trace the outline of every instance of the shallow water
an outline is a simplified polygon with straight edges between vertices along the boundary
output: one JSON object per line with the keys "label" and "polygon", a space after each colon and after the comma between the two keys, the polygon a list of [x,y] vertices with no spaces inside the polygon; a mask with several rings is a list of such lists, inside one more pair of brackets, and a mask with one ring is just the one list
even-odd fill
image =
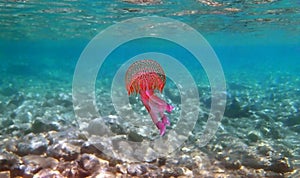
{"label": "shallow water", "polygon": [[[70,0],[66,1],[6,1],[0,2],[0,118],[0,162],[11,163],[0,166],[0,174],[16,176],[51,174],[58,170],[57,175],[71,176],[62,170],[68,166],[77,168],[79,173],[75,176],[85,176],[97,174],[139,176],[177,176],[184,175],[193,177],[202,176],[251,176],[258,177],[270,176],[297,177],[300,173],[300,141],[298,137],[300,130],[300,21],[300,1],[270,0],[214,1],[210,0],[164,1],[157,0],[149,1],[99,1],[95,2]],[[126,163],[120,168],[122,161],[107,157],[88,147],[83,146],[94,141],[93,134],[103,136],[92,125],[114,130],[115,135],[124,136],[130,140],[152,140],[157,138],[157,131],[147,116],[147,112],[137,97],[133,96],[129,98],[131,109],[144,116],[139,120],[121,120],[111,100],[112,81],[119,68],[130,58],[141,53],[154,51],[172,55],[187,68],[194,78],[199,91],[200,111],[197,123],[189,138],[175,154],[162,159],[143,161],[137,164]],[[89,116],[80,121],[75,117],[72,96],[72,83],[76,64],[83,50],[93,37],[106,28],[127,19],[150,15],[173,18],[189,25],[201,33],[215,51],[223,68],[226,84],[227,103],[222,123],[215,136],[205,147],[198,147],[199,139],[208,116],[211,102],[209,82],[201,65],[180,46],[165,41],[148,39],[136,40],[118,47],[105,61],[98,74],[96,85],[96,101],[97,107],[107,126],[99,124],[97,120],[90,123],[94,118]],[[178,87],[174,81],[168,79],[163,96],[177,108],[174,112],[168,115],[171,119],[172,126],[169,130],[174,129],[178,121],[181,99]],[[99,164],[102,171],[89,169],[79,164],[84,158],[94,154],[98,157],[88,158],[109,161],[109,165]],[[30,155],[38,155],[54,159],[54,166],[43,166],[41,159],[36,163],[40,169],[33,169],[25,162],[38,159]],[[67,142],[74,155],[65,155],[52,151],[63,142]],[[29,141],[41,143],[41,147],[26,145]],[[81,132],[77,131],[78,127],[88,129]],[[119,32],[125,36],[126,28]],[[80,172],[79,166],[87,172]],[[155,172],[150,166],[155,166]]]}

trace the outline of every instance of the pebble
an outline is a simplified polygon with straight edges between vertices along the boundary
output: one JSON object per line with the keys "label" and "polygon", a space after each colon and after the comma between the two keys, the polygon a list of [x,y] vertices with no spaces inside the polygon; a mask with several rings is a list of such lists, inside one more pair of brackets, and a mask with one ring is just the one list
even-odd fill
{"label": "pebble", "polygon": [[43,169],[41,170],[32,177],[35,178],[64,178],[63,174],[62,176],[61,173],[59,171],[48,169]]}
{"label": "pebble", "polygon": [[99,159],[95,156],[90,154],[84,154],[80,156],[78,163],[80,167],[84,170],[90,175],[95,174],[100,171],[100,165],[101,167]]}
{"label": "pebble", "polygon": [[49,141],[46,139],[44,135],[40,134],[36,135],[32,133],[30,133],[25,136],[20,143],[17,144],[17,154],[21,156],[23,156],[29,154],[34,154],[39,155],[45,153],[46,149],[47,151]]}
{"label": "pebble", "polygon": [[162,173],[164,177],[174,177],[181,176],[179,175],[175,172],[173,168],[164,168],[163,170],[162,168]]}
{"label": "pebble", "polygon": [[124,128],[118,124],[112,124],[110,127],[111,131],[116,134],[121,135],[126,134],[126,132]]}
{"label": "pebble", "polygon": [[92,143],[88,141],[87,141],[83,143],[80,149],[80,153],[85,153],[94,154],[98,156],[99,157],[103,155],[102,151],[98,148]]}
{"label": "pebble", "polygon": [[300,125],[295,125],[297,126],[292,126],[291,129],[292,130],[295,132],[300,133]]}
{"label": "pebble", "polygon": [[21,93],[17,93],[9,100],[8,105],[13,105],[17,107],[21,105],[24,101],[25,100],[25,96]]}
{"label": "pebble", "polygon": [[240,161],[238,160],[229,160],[224,162],[225,168],[230,169],[236,170],[241,168],[242,165]]}
{"label": "pebble", "polygon": [[266,160],[260,160],[259,157],[253,156],[255,155],[242,155],[242,159],[241,161],[242,165],[248,167],[256,169],[263,169],[267,167],[265,166],[267,166],[269,162]]}
{"label": "pebble", "polygon": [[5,104],[0,101],[0,114],[4,113],[6,109]]}
{"label": "pebble", "polygon": [[133,105],[138,103],[138,99],[136,97],[130,96],[129,98],[129,102],[132,106]]}
{"label": "pebble", "polygon": [[129,141],[138,142],[142,142],[143,140],[143,136],[142,136],[135,132],[131,131],[130,131],[128,135],[128,139]]}
{"label": "pebble", "polygon": [[266,170],[270,170],[274,172],[281,173],[292,172],[294,169],[292,164],[289,158],[285,157],[277,159],[271,161],[271,165],[264,169]]}
{"label": "pebble", "polygon": [[158,160],[158,166],[162,166],[166,164],[166,160],[168,160],[164,157],[160,158]]}
{"label": "pebble", "polygon": [[3,150],[5,150],[9,152],[15,153],[17,152],[17,148],[18,140],[16,137],[10,137],[2,141]]}
{"label": "pebble", "polygon": [[179,164],[189,169],[193,169],[193,168],[197,167],[197,166],[193,160],[189,155],[184,155],[180,156],[178,160],[178,164]]}
{"label": "pebble", "polygon": [[101,171],[100,173],[96,173],[98,174],[93,176],[93,177],[98,178],[121,178],[125,177],[122,175],[118,175],[118,176],[115,174],[105,170]]}
{"label": "pebble", "polygon": [[146,173],[147,171],[147,169],[144,165],[140,164],[129,164],[127,168],[128,175],[129,174],[133,176],[141,176],[141,175]]}
{"label": "pebble", "polygon": [[270,132],[268,133],[270,133],[270,137],[276,140],[279,139],[284,138],[283,134],[280,132],[280,130],[279,126],[274,126],[270,128]]}
{"label": "pebble", "polygon": [[289,116],[284,122],[285,125],[288,126],[300,125],[300,114],[296,114],[296,115]]}
{"label": "pebble", "polygon": [[265,121],[272,121],[272,118],[267,114],[263,112],[262,112],[258,111],[260,112],[255,112],[255,114],[258,118],[259,119],[263,119]]}
{"label": "pebble", "polygon": [[38,172],[42,169],[47,168],[52,169],[56,169],[57,165],[58,165],[58,161],[56,159],[52,158],[47,158],[37,155],[27,155],[23,157],[22,156],[23,165],[22,165],[19,167],[23,170],[24,174],[28,175],[32,175],[37,173]]}
{"label": "pebble", "polygon": [[122,173],[123,174],[127,174],[127,170],[126,165],[121,164],[117,164],[116,167],[118,172]]}
{"label": "pebble", "polygon": [[235,97],[226,102],[230,103],[226,106],[224,115],[231,118],[237,118],[246,117],[250,115],[248,108],[244,106],[242,106],[242,104],[238,98]]}
{"label": "pebble", "polygon": [[0,173],[0,177],[3,178],[11,178],[11,176],[10,171],[3,171],[1,172]]}
{"label": "pebble", "polygon": [[72,98],[70,94],[60,93],[57,97],[56,104],[61,105],[65,107],[69,107],[73,106]]}
{"label": "pebble", "polygon": [[65,140],[66,141],[61,141],[57,143],[55,143],[51,145],[47,148],[47,156],[56,158],[57,159],[63,158],[64,160],[68,161],[75,160],[78,156],[80,152],[80,147],[78,146],[73,145],[69,143]]}
{"label": "pebble", "polygon": [[275,151],[270,147],[266,145],[262,145],[257,147],[258,153],[259,153],[265,156],[270,156],[270,153]]}
{"label": "pebble", "polygon": [[167,87],[164,91],[166,96],[172,101],[172,103],[180,104],[181,103],[181,99],[180,94],[178,90],[172,90],[168,88]]}
{"label": "pebble", "polygon": [[16,163],[17,165],[18,160],[17,156],[16,156],[13,154],[9,152],[3,151],[4,152],[0,152],[0,171],[5,171],[9,170],[14,166],[15,166]]}
{"label": "pebble", "polygon": [[256,131],[250,131],[247,136],[247,138],[248,138],[250,142],[258,142],[256,141],[260,140],[261,136],[260,132]]}
{"label": "pebble", "polygon": [[2,88],[2,90],[0,90],[0,93],[4,96],[11,96],[18,93],[18,90],[15,88],[11,86],[7,86],[9,87]]}
{"label": "pebble", "polygon": [[33,122],[31,128],[32,132],[35,133],[40,133],[44,132],[53,131],[51,130],[57,131],[59,130],[59,126],[58,123],[52,122],[45,118],[37,117]]}
{"label": "pebble", "polygon": [[90,122],[88,126],[87,130],[90,135],[95,135],[102,136],[106,135],[110,133],[110,130],[108,126],[107,126],[102,118],[97,118],[91,121]]}
{"label": "pebble", "polygon": [[0,127],[2,128],[6,128],[14,124],[13,120],[9,118],[4,118],[1,122],[1,126]]}
{"label": "pebble", "polygon": [[77,161],[69,161],[71,162],[67,161],[61,160],[60,161],[58,165],[57,170],[65,177],[85,177],[89,175],[85,173],[86,172],[82,172],[79,168],[80,168]]}

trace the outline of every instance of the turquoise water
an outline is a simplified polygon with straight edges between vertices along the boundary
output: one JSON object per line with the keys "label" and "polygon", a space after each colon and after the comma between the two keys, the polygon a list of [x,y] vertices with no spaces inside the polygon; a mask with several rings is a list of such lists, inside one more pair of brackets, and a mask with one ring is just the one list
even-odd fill
{"label": "turquoise water", "polygon": [[[221,127],[209,146],[202,150],[196,147],[195,152],[200,150],[209,155],[218,155],[218,149],[223,148],[223,153],[232,160],[239,160],[247,170],[240,168],[240,172],[234,168],[228,166],[226,161],[223,176],[228,175],[235,176],[249,171],[248,175],[260,176],[264,173],[256,174],[252,171],[258,168],[267,172],[263,175],[299,176],[300,154],[299,140],[300,124],[300,0],[236,0],[224,1],[202,0],[171,1],[165,0],[154,0],[141,3],[133,0],[103,1],[78,1],[74,0],[62,1],[25,1],[0,1],[0,98],[1,142],[5,143],[5,139],[14,136],[18,138],[35,131],[30,128],[38,117],[52,118],[53,122],[57,122],[62,125],[55,131],[64,131],[76,125],[72,105],[72,84],[74,71],[78,60],[82,52],[91,39],[103,30],[110,26],[129,18],[153,15],[172,18],[187,24],[200,32],[215,51],[223,68],[227,87],[227,102],[225,114]],[[173,55],[183,64],[187,67],[197,82],[201,105],[205,111],[209,108],[209,83],[201,66],[194,58],[178,45],[159,40],[144,39],[131,42],[118,48],[108,57],[98,74],[98,80],[96,86],[105,95],[97,94],[97,104],[102,115],[112,115],[116,114],[109,99],[109,92],[114,75],[124,62],[138,53],[155,51]],[[283,158],[293,165],[293,169],[284,169],[280,167],[255,166],[236,155],[245,153],[232,153],[228,150],[230,145],[219,140],[226,140],[223,135],[228,135],[227,139],[231,141],[237,139],[251,150],[266,147],[275,155]],[[275,158],[271,159],[271,155],[261,154],[254,151],[251,153],[260,155],[262,159],[270,159],[273,165]],[[174,99],[174,95],[166,93],[167,97],[172,101],[174,105],[179,106],[179,101]],[[171,90],[173,82],[168,80],[166,87],[173,93],[178,93],[178,89]],[[224,163],[223,157],[213,156],[211,158]],[[201,129],[196,127],[193,133],[197,141],[197,134]],[[7,151],[3,145],[1,153]],[[8,169],[0,167],[0,172]],[[195,175],[205,175],[196,171]],[[196,146],[191,140],[188,144]],[[258,137],[258,141],[253,141],[254,137]],[[50,130],[45,129],[45,133]]]}

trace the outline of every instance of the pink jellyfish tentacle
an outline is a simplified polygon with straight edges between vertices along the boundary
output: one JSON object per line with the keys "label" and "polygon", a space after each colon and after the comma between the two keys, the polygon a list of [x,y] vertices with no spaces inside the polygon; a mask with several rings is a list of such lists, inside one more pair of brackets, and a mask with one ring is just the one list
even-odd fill
{"label": "pink jellyfish tentacle", "polygon": [[[153,90],[148,90],[144,91],[140,91],[140,93],[141,99],[143,103],[150,115],[154,124],[155,124],[160,131],[160,135],[164,135],[166,130],[166,126],[170,126],[170,122],[168,118],[165,114],[164,112],[166,111],[170,113],[173,109],[174,107],[167,103],[163,100],[154,94]],[[159,119],[160,117],[160,121]]]}
{"label": "pink jellyfish tentacle", "polygon": [[142,102],[146,108],[151,117],[153,122],[157,127],[160,131],[160,135],[163,136],[166,131],[166,126],[170,126],[170,122],[168,118],[165,114],[165,111],[170,113],[173,109],[173,106],[172,106],[154,94],[155,89],[162,92],[166,82],[166,76],[164,71],[160,65],[155,61],[150,59],[141,60],[137,61],[130,65],[126,73],[125,79],[126,83],[126,88],[129,95],[133,93],[139,93],[141,98]]}

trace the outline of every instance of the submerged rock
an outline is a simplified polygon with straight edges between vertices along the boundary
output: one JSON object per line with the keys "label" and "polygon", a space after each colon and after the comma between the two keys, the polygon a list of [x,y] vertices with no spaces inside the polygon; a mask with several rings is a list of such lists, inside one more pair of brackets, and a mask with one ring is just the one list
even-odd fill
{"label": "submerged rock", "polygon": [[181,156],[180,156],[178,160],[178,164],[192,170],[193,169],[197,166],[192,157],[188,155],[183,155]]}
{"label": "submerged rock", "polygon": [[64,93],[60,93],[57,98],[56,103],[56,104],[61,105],[65,107],[69,107],[73,106],[72,98],[71,95],[66,94]]}
{"label": "submerged rock", "polygon": [[79,159],[78,163],[80,167],[84,170],[85,170],[88,175],[97,174],[98,170],[99,171],[101,164],[100,166],[100,162],[99,160],[96,156],[89,154],[83,154]]}
{"label": "submerged rock", "polygon": [[228,101],[228,103],[229,103],[225,109],[225,111],[224,115],[231,118],[235,118],[246,117],[250,115],[249,110],[250,108],[246,106],[242,106],[242,105],[239,99],[235,97]]}
{"label": "submerged rock", "polygon": [[14,105],[18,107],[19,106],[25,101],[25,97],[22,93],[18,93],[14,95],[12,99],[8,102],[8,105]]}
{"label": "submerged rock", "polygon": [[80,147],[78,146],[73,145],[65,141],[60,141],[60,142],[52,144],[52,145],[48,147],[47,151],[47,155],[51,157],[58,159],[62,158],[67,161],[75,160],[78,156],[80,152]]}
{"label": "submerged rock", "polygon": [[129,102],[132,106],[133,105],[138,103],[138,99],[134,96],[130,96],[129,98]]}
{"label": "submerged rock", "polygon": [[241,163],[239,160],[228,160],[224,159],[227,161],[224,161],[224,164],[225,168],[230,169],[236,170],[240,169],[242,164]]}
{"label": "submerged rock", "polygon": [[71,108],[69,107],[73,106],[72,98],[70,94],[66,93],[52,94],[54,93],[47,92],[45,95],[45,99],[42,104],[43,107],[52,107],[60,105],[58,106],[63,106],[65,108]]}
{"label": "submerged rock", "polygon": [[58,165],[58,160],[55,159],[50,157],[43,157],[39,155],[27,155],[23,157],[22,158],[23,163],[27,165],[32,164],[40,165],[43,168],[50,168],[55,169]]}
{"label": "submerged rock", "polygon": [[37,155],[28,155],[23,157],[22,156],[23,165],[20,166],[21,170],[23,170],[23,173],[28,176],[31,176],[35,174],[41,170],[42,169],[49,168],[49,170],[53,169],[57,169],[56,168],[58,164],[58,160],[57,160],[53,158],[47,158]]}
{"label": "submerged rock", "polygon": [[282,157],[277,155],[268,155],[267,157],[263,157],[259,155],[254,155],[248,154],[250,155],[244,155],[242,161],[242,165],[256,169],[263,169],[266,171],[272,171],[276,173],[284,173],[293,171],[293,167],[292,163],[290,159],[286,157]]}
{"label": "submerged rock", "polygon": [[250,131],[247,136],[247,138],[248,138],[250,142],[256,142],[261,139],[261,135],[260,132],[256,131]]}
{"label": "submerged rock", "polygon": [[0,177],[3,178],[11,178],[11,176],[10,171],[3,171],[1,172],[0,173]]}
{"label": "submerged rock", "polygon": [[300,125],[300,114],[296,114],[298,115],[291,116],[287,118],[284,122],[285,125],[287,126],[291,126]]}
{"label": "submerged rock", "polygon": [[242,160],[241,160],[242,165],[248,167],[256,169],[265,169],[269,163],[268,160],[262,160],[257,156],[255,156],[250,154],[248,155],[242,155]]}
{"label": "submerged rock", "polygon": [[181,103],[181,98],[180,94],[178,90],[172,90],[168,88],[166,88],[164,92],[165,92],[166,96],[170,98],[170,100],[174,103]]}
{"label": "submerged rock", "polygon": [[8,152],[0,152],[0,171],[12,170],[10,169],[18,162],[18,158],[13,154]]}
{"label": "submerged rock", "polygon": [[90,135],[96,135],[101,136],[108,135],[110,132],[110,130],[108,126],[107,126],[102,118],[97,118],[93,120],[89,123],[87,130]]}
{"label": "submerged rock", "polygon": [[168,168],[162,169],[162,173],[164,177],[175,177],[184,176],[184,172],[183,168],[179,167],[175,167],[171,168]]}
{"label": "submerged rock", "polygon": [[284,158],[279,158],[271,161],[271,165],[270,165],[264,169],[266,170],[270,170],[274,172],[280,173],[284,173],[293,171],[293,167],[291,161],[290,162],[289,158],[283,157]]}
{"label": "submerged rock", "polygon": [[135,132],[131,131],[130,131],[128,135],[128,139],[129,141],[138,142],[142,142],[143,140],[143,136],[142,136]]}
{"label": "submerged rock", "polygon": [[49,177],[53,178],[51,177],[56,178],[64,178],[63,174],[62,176],[61,173],[58,171],[57,171],[49,169],[43,169],[41,170],[32,177],[35,178],[51,178]]}
{"label": "submerged rock", "polygon": [[21,156],[27,155],[30,154],[40,155],[46,152],[46,149],[47,151],[49,141],[42,135],[36,135],[32,133],[26,135],[21,142],[17,144],[17,154]]}
{"label": "submerged rock", "polygon": [[86,174],[82,174],[80,170],[79,171],[79,167],[77,161],[72,161],[70,162],[68,161],[64,162],[66,161],[61,160],[58,165],[57,170],[65,177],[85,177],[88,175]]}
{"label": "submerged rock", "polygon": [[94,154],[98,156],[101,156],[103,154],[100,148],[99,150],[99,147],[95,146],[94,143],[92,143],[88,141],[87,141],[83,143],[80,150],[81,153],[85,153]]}
{"label": "submerged rock", "polygon": [[1,90],[0,89],[0,93],[4,96],[11,96],[18,93],[18,90],[15,88],[11,86],[7,86],[9,87],[6,87]]}
{"label": "submerged rock", "polygon": [[0,147],[1,148],[4,150],[8,151],[9,152],[16,153],[17,151],[17,145],[19,141],[16,137],[12,137],[14,138],[9,138],[5,140],[2,141],[2,145],[1,146],[3,147]]}
{"label": "submerged rock", "polygon": [[118,124],[112,124],[110,127],[110,128],[112,132],[117,134],[120,135],[126,134],[126,132],[124,128]]}
{"label": "submerged rock", "polygon": [[260,145],[262,146],[258,146],[257,149],[258,153],[264,156],[268,156],[272,153],[271,152],[275,151],[268,145]]}
{"label": "submerged rock", "polygon": [[116,167],[118,173],[119,172],[123,174],[127,174],[127,170],[126,165],[122,164],[118,164],[114,167]]}
{"label": "submerged rock", "polygon": [[58,124],[50,121],[46,119],[39,117],[38,117],[33,121],[31,129],[33,133],[38,133],[47,132],[52,130],[57,131],[59,130],[59,128]]}
{"label": "submerged rock", "polygon": [[162,166],[166,164],[166,160],[168,160],[164,157],[162,157],[158,159],[158,166]]}
{"label": "submerged rock", "polygon": [[297,126],[292,126],[291,129],[292,130],[298,133],[300,133],[300,125],[295,125]]}
{"label": "submerged rock", "polygon": [[0,101],[0,114],[4,113],[6,109],[5,104]]}
{"label": "submerged rock", "polygon": [[0,128],[3,128],[1,127],[6,128],[14,124],[13,120],[8,118],[6,118],[1,121],[1,125]]}
{"label": "submerged rock", "polygon": [[133,176],[140,176],[146,173],[147,171],[147,169],[144,165],[140,164],[130,164],[129,166],[128,164],[127,171],[128,173]]}

